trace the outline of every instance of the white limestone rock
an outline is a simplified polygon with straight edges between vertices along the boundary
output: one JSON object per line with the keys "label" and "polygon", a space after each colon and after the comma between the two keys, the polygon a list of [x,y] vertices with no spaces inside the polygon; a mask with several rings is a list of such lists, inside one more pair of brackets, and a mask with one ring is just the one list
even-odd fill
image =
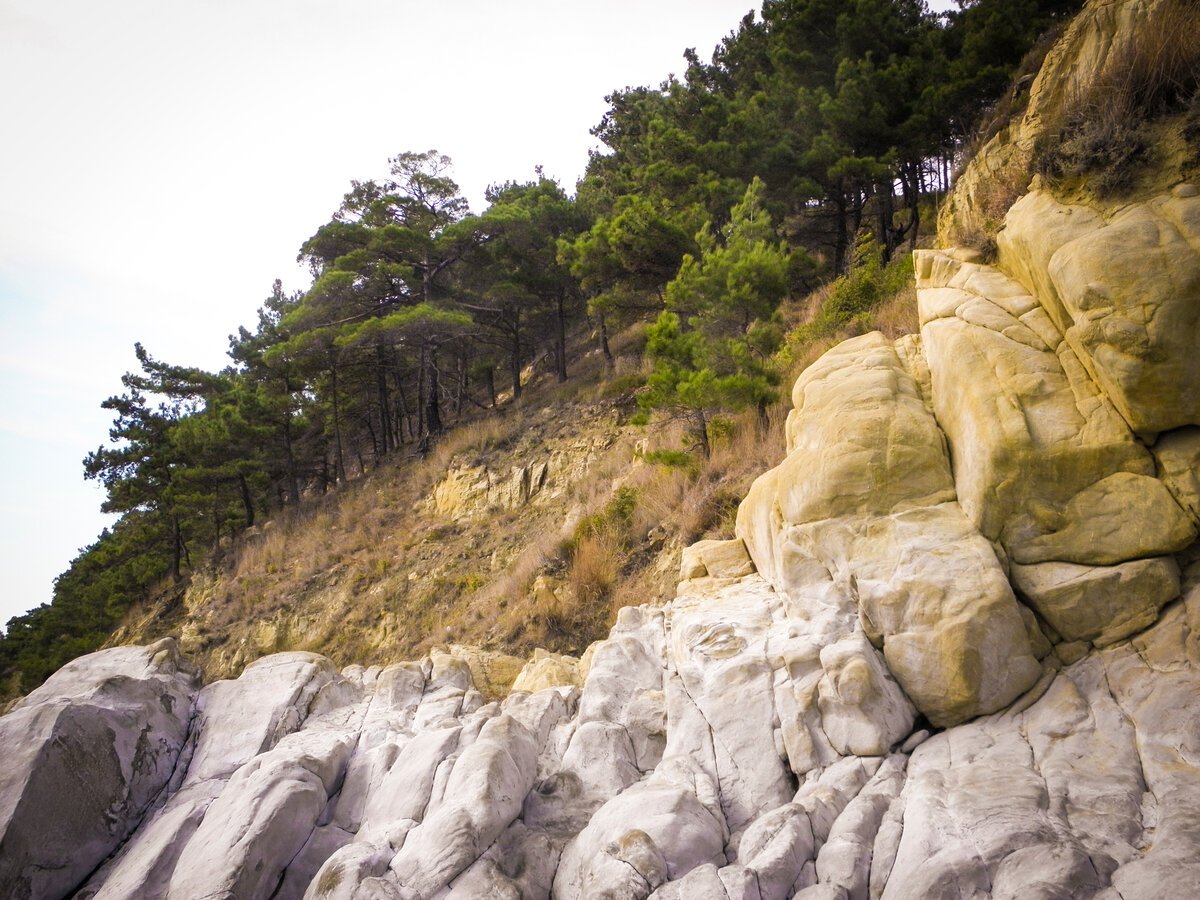
{"label": "white limestone rock", "polygon": [[353,736],[338,728],[313,728],[285,738],[279,745],[238,769],[211,807],[177,861],[166,895],[168,900],[189,900],[210,896],[229,896],[257,900],[265,900],[273,895],[284,870],[308,841],[329,798],[339,784],[353,745]]}
{"label": "white limestone rock", "polygon": [[313,653],[291,652],[266,656],[250,664],[236,680],[221,680],[205,686],[200,696],[193,740],[195,744],[184,785],[194,784],[213,778],[226,778],[256,755],[269,750],[284,736],[296,730],[308,716],[310,708],[325,687],[341,677],[330,660]]}
{"label": "white limestone rock", "polygon": [[523,800],[533,785],[539,748],[526,728],[510,716],[501,715],[486,722],[475,741],[461,753],[450,774],[440,804],[411,831],[389,866],[400,884],[422,897],[430,897],[472,864],[520,813]]}
{"label": "white limestone rock", "polygon": [[69,662],[0,720],[0,887],[11,897],[59,897],[71,893],[128,836],[169,781],[184,743],[198,684],[198,671],[179,656],[174,640],[167,639],[145,647],[124,647],[102,651]]}
{"label": "white limestone rock", "polygon": [[583,830],[565,847],[554,882],[553,897],[561,899],[588,896],[603,896],[645,898],[663,882],[679,877],[705,863],[724,864],[725,824],[701,796],[716,797],[716,789],[706,774],[679,757],[672,757],[672,764],[661,766],[652,776],[623,792],[600,808]]}

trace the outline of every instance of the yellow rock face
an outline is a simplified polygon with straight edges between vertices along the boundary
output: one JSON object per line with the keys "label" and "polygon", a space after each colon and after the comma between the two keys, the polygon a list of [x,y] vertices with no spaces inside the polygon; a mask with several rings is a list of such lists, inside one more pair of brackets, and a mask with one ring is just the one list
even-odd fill
{"label": "yellow rock face", "polygon": [[526,691],[533,693],[547,688],[560,687],[578,687],[582,685],[579,660],[571,656],[551,653],[539,648],[521,670],[512,684],[512,691]]}
{"label": "yellow rock face", "polygon": [[1000,224],[1008,204],[1028,189],[1035,142],[1049,128],[1056,128],[1063,112],[1120,50],[1119,34],[1132,34],[1142,27],[1161,0],[1092,0],[1072,20],[1064,36],[1052,47],[1032,84],[1024,115],[1009,123],[978,152],[955,181],[953,189],[938,213],[938,231],[944,245],[952,245],[974,234],[994,231]]}
{"label": "yellow rock face", "polygon": [[938,251],[918,251],[916,268],[923,341],[931,369],[934,412],[949,439],[958,497],[966,514],[986,537],[1001,544],[1010,558],[1024,565],[1053,560],[1083,564],[1106,565],[1178,551],[1195,539],[1194,527],[1155,475],[1154,461],[1092,379],[1047,312],[1023,286],[992,267],[965,262]]}
{"label": "yellow rock face", "polygon": [[992,548],[958,507],[945,439],[923,397],[919,348],[912,340],[902,342],[901,351],[877,332],[840,344],[811,366],[796,384],[788,427],[788,456],[781,465],[757,480],[739,510],[737,530],[760,572],[790,597],[796,615],[829,633],[862,633],[882,650],[889,668],[914,705],[940,726],[1001,708],[1034,683],[1040,671],[1015,599]]}
{"label": "yellow rock face", "polygon": [[1149,627],[1156,620],[1161,607],[1179,594],[1179,569],[1171,557],[1133,561],[1114,566],[1096,567],[1053,562],[1028,566],[1014,565],[1011,570],[1014,585],[1062,637],[1068,640],[1087,640],[1098,646],[1107,646]]}
{"label": "yellow rock face", "polygon": [[1107,218],[1085,207],[1061,204],[1043,191],[1033,191],[1014,205],[998,238],[1001,262],[1046,304],[1066,340],[1132,430],[1146,436],[1200,422],[1200,321],[1200,189],[1184,183],[1167,194],[1124,207]]}
{"label": "yellow rock face", "polygon": [[680,571],[680,580],[685,581],[697,578],[710,577],[739,578],[754,573],[754,565],[741,539],[733,540],[710,540],[697,542],[683,550]]}

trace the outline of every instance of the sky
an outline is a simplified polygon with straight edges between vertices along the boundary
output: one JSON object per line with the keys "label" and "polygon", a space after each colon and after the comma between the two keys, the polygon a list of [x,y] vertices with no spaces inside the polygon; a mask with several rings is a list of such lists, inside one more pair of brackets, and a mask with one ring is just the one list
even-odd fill
{"label": "sky", "polygon": [[604,95],[627,85],[655,84],[684,69],[682,50],[694,46],[703,58],[758,3],[745,0],[113,0],[0,0],[0,281],[0,572],[0,623],[51,598],[53,580],[111,519],[99,512],[103,490],[82,478],[82,458],[106,441],[113,414],[99,407],[104,398],[121,392],[120,375],[135,367],[134,342],[167,362],[218,369],[227,364],[228,335],[253,322],[276,277],[290,290],[307,285],[294,260],[300,244],[334,213],[351,180],[383,177],[394,154],[435,148],[455,160],[452,175],[478,213],[488,184],[533,178],[536,164],[571,191],[596,143],[589,132],[605,112]]}

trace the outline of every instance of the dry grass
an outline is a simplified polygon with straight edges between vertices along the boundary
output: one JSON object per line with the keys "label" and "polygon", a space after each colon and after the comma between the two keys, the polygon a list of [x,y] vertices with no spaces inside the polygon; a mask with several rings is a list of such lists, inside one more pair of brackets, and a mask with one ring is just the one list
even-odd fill
{"label": "dry grass", "polygon": [[521,410],[505,410],[458,426],[441,437],[434,445],[425,462],[425,467],[435,474],[445,472],[457,456],[466,455],[478,458],[490,452],[509,446],[525,426],[524,417]]}
{"label": "dry grass", "polygon": [[625,552],[625,541],[623,536],[612,529],[585,536],[576,543],[571,554],[566,580],[566,586],[578,611],[591,610],[605,607],[623,567]]}
{"label": "dry grass", "polygon": [[873,311],[871,323],[874,329],[878,330],[891,340],[895,340],[904,335],[918,333],[920,329],[915,282],[910,282],[900,291],[892,296]]}
{"label": "dry grass", "polygon": [[1053,186],[1063,189],[1078,181],[1101,197],[1123,194],[1133,186],[1140,172],[1155,156],[1155,146],[1148,124],[1167,116],[1187,113],[1200,95],[1200,0],[1163,0],[1152,12],[1146,24],[1132,33],[1112,52],[1104,70],[1079,95],[1066,104],[1062,120],[1044,134],[1036,152],[1035,167]]}
{"label": "dry grass", "polygon": [[[720,433],[710,436],[712,451],[708,459],[693,455],[690,466],[644,464],[631,473],[628,483],[637,493],[638,503],[633,520],[637,529],[665,528],[685,545],[702,538],[729,538],[733,536],[733,523],[737,507],[755,478],[779,462],[784,448],[783,429],[788,404],[781,402],[769,408],[765,427],[753,409],[725,419]],[[683,436],[678,426],[664,432],[658,439],[667,447],[677,446]]]}

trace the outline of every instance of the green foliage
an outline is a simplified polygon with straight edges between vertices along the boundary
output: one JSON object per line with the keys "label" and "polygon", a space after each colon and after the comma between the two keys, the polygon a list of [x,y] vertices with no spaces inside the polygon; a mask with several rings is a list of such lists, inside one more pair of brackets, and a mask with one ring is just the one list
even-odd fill
{"label": "green foliage", "polygon": [[694,470],[696,466],[696,459],[692,454],[685,451],[665,449],[647,452],[643,457],[646,462],[668,468],[681,469],[688,471]]}
{"label": "green foliage", "polygon": [[857,247],[855,264],[849,273],[833,282],[813,320],[787,334],[787,346],[810,344],[819,339],[831,336],[872,311],[907,287],[913,279],[913,265],[911,256],[905,256],[884,265],[881,249],[871,240]]}
{"label": "green foliage", "polygon": [[637,399],[644,410],[663,410],[689,419],[696,444],[707,456],[709,447],[708,418],[717,409],[763,408],[773,397],[777,376],[767,362],[782,338],[775,313],[786,290],[791,253],[783,242],[774,243],[770,216],[762,206],[763,182],[754,178],[740,202],[733,207],[729,224],[716,237],[707,223],[696,236],[700,256],[686,255],[676,277],[665,288],[669,310],[661,314],[647,332],[647,356],[655,363],[644,393]]}
{"label": "green foliage", "polygon": [[639,373],[629,373],[616,376],[605,382],[602,387],[602,396],[611,398],[621,397],[632,394],[645,385],[646,381],[645,376]]}
{"label": "green foliage", "polygon": [[687,217],[666,211],[664,205],[646,196],[632,195],[619,200],[612,215],[599,218],[591,228],[570,242],[564,241],[559,244],[559,257],[590,298],[589,307],[592,312],[611,316],[619,322],[645,312],[662,308],[662,291],[678,270],[681,260],[696,247],[687,228]]}
{"label": "green foliage", "polygon": [[616,535],[620,541],[624,540],[633,521],[633,516],[637,506],[638,496],[636,489],[629,487],[620,487],[602,509],[581,519],[563,550],[570,551],[577,547],[584,539],[605,535]]}

